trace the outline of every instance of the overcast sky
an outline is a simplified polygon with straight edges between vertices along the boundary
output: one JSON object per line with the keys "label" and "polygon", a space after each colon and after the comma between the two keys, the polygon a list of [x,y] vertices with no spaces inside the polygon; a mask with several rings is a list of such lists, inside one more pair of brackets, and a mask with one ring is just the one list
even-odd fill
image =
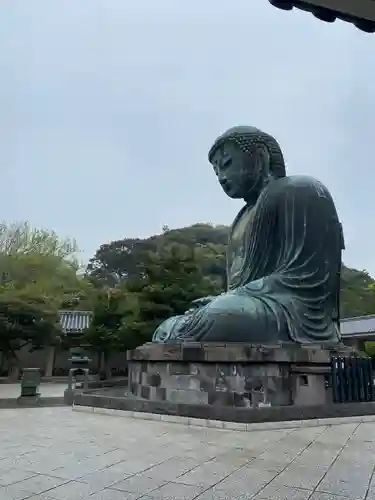
{"label": "overcast sky", "polygon": [[179,227],[198,222],[231,223],[241,204],[226,197],[217,184],[206,154],[216,136],[229,127],[240,124],[257,126],[274,135],[280,142],[286,158],[288,173],[310,174],[321,179],[333,193],[344,228],[347,248],[344,259],[348,265],[375,272],[372,199],[375,177],[373,153],[375,104],[375,38],[341,22],[326,24],[304,12],[280,12],[265,0],[5,0],[1,4],[0,58],[0,218],[8,222],[27,219],[34,225],[53,229],[62,235],[76,238],[85,258],[90,258],[100,244],[123,237],[146,236],[160,232],[163,225]]}

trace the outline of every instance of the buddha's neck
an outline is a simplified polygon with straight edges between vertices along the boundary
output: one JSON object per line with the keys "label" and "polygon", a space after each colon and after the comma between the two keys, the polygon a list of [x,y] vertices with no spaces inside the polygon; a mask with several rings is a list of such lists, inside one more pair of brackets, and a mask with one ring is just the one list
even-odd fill
{"label": "buddha's neck", "polygon": [[255,192],[250,192],[249,195],[244,198],[244,200],[247,206],[251,207],[255,206],[256,203],[259,197],[259,194],[261,193]]}
{"label": "buddha's neck", "polygon": [[254,188],[250,191],[249,191],[248,195],[244,197],[244,201],[245,201],[247,206],[252,207],[256,204],[259,197],[262,192],[267,186],[272,178],[268,178],[266,179],[262,179],[258,186],[259,187]]}

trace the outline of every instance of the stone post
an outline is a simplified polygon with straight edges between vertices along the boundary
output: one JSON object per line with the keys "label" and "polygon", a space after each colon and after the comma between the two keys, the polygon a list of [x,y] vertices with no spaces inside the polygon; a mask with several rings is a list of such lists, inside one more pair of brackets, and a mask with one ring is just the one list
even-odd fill
{"label": "stone post", "polygon": [[64,393],[64,399],[67,404],[72,405],[74,401],[74,396],[76,392],[84,391],[88,389],[89,379],[89,364],[91,361],[81,348],[73,348],[71,351],[72,356],[69,360],[71,364],[71,368],[69,370],[68,387]]}
{"label": "stone post", "polygon": [[21,383],[21,394],[18,399],[18,403],[21,404],[31,400],[35,403],[39,400],[40,396],[38,391],[40,383],[41,376],[39,368],[24,368]]}

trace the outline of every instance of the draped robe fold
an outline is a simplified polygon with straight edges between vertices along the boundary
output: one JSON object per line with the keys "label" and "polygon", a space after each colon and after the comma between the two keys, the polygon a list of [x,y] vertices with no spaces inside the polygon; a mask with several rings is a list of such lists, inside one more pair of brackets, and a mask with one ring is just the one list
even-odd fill
{"label": "draped robe fold", "polygon": [[156,330],[153,341],[160,342],[192,341],[207,342],[251,342],[269,343],[290,341],[300,343],[336,343],[340,340],[339,327],[339,302],[341,259],[343,244],[342,230],[332,198],[326,187],[315,179],[305,176],[292,176],[273,181],[268,184],[253,207],[245,206],[238,214],[232,226],[229,240],[227,262],[227,275],[228,291],[217,297],[210,303],[189,314],[168,319]]}

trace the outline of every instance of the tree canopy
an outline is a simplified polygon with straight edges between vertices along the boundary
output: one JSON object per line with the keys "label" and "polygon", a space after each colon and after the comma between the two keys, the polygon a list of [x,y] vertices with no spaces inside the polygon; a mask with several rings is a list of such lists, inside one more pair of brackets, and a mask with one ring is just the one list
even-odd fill
{"label": "tree canopy", "polygon": [[143,239],[137,239],[127,238],[102,245],[88,264],[86,274],[90,281],[98,286],[113,286],[118,285],[129,279],[138,279],[141,274],[141,263],[148,252],[159,254],[176,245],[181,245],[187,249],[193,249],[201,270],[204,275],[216,281],[222,287],[225,280],[226,252],[229,230],[228,226],[215,226],[208,224],[196,224],[185,228],[169,230],[166,226],[162,234]]}
{"label": "tree canopy", "polygon": [[33,228],[27,223],[0,224],[0,352],[11,361],[16,361],[18,349],[26,345],[35,350],[59,341],[61,333],[58,312],[62,308],[73,309],[77,307],[91,309],[91,297],[93,286],[77,272],[79,268],[77,258],[78,249],[74,240],[60,239],[55,232]]}
{"label": "tree canopy", "polygon": [[39,296],[33,296],[18,291],[10,290],[3,291],[0,295],[0,351],[10,360],[17,360],[17,351],[24,346],[29,345],[32,349],[36,349],[59,342],[61,332],[57,310],[46,298]]}

